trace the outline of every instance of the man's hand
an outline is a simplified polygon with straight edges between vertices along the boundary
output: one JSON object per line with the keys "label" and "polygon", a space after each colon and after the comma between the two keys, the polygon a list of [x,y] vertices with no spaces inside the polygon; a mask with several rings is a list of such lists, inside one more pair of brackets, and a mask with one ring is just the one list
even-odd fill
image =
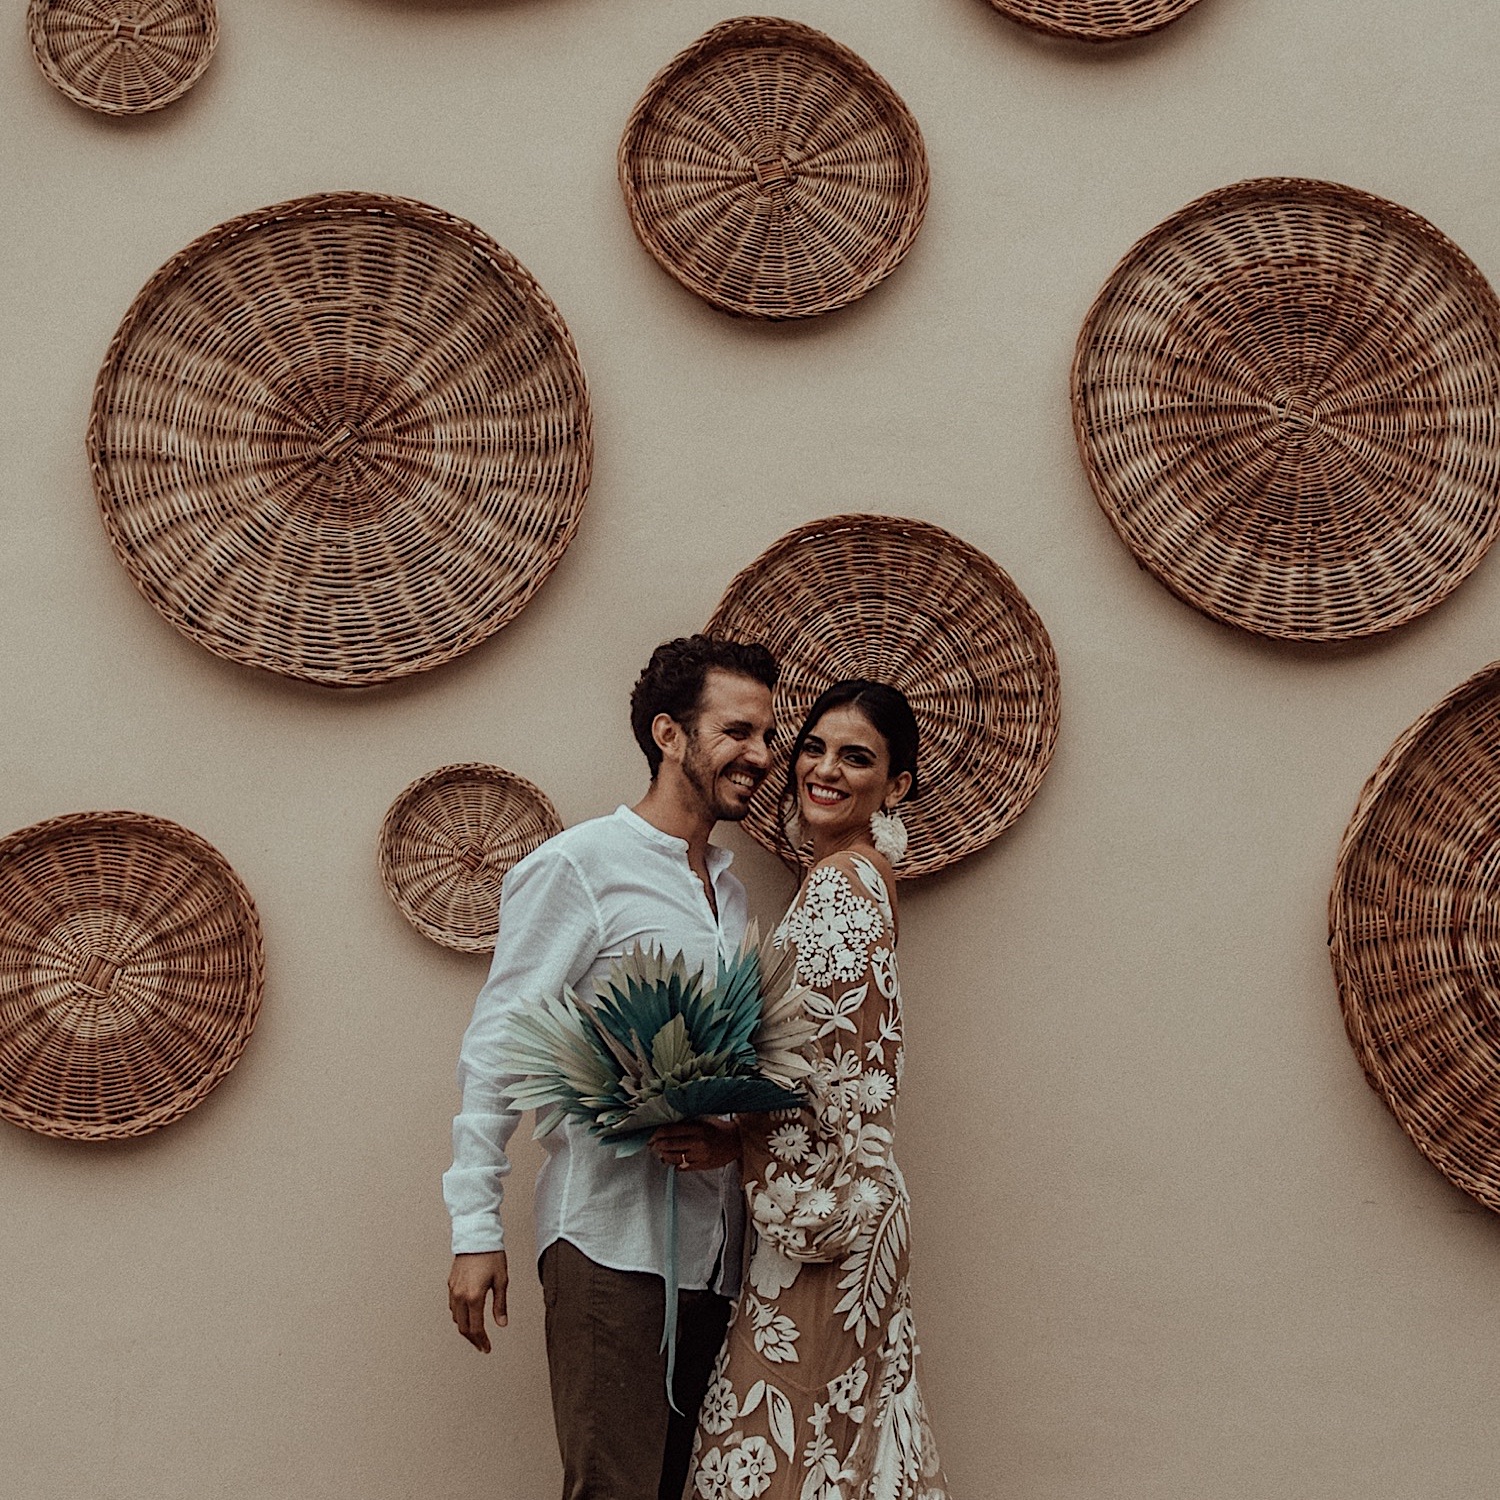
{"label": "man's hand", "polygon": [[491,1347],[485,1324],[486,1301],[493,1294],[493,1319],[499,1328],[508,1325],[507,1308],[508,1267],[506,1254],[502,1251],[455,1255],[448,1282],[448,1297],[451,1316],[462,1336],[482,1352],[490,1353]]}
{"label": "man's hand", "polygon": [[715,1170],[740,1159],[742,1150],[738,1123],[731,1117],[708,1116],[697,1119],[661,1126],[650,1137],[649,1148],[667,1166],[686,1171],[704,1171]]}

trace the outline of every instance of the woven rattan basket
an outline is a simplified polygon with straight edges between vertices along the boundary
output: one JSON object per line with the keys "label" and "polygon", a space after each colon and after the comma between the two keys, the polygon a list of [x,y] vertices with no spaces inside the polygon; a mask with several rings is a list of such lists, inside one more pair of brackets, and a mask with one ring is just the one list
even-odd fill
{"label": "woven rattan basket", "polygon": [[[868,677],[898,685],[909,698],[921,729],[920,797],[902,807],[911,845],[899,873],[907,878],[937,871],[992,841],[1019,815],[1035,794],[1052,755],[1058,726],[1059,688],[1057,662],[1045,627],[1013,582],[991,559],[944,530],[924,522],[872,515],[843,515],[820,520],[787,534],[733,579],[706,629],[711,634],[768,645],[782,667],[775,706],[785,748],[819,692],[840,678]],[[759,843],[785,857],[788,851],[776,811],[787,768],[780,761],[753,803],[746,827]]]}
{"label": "woven rattan basket", "polygon": [[1056,36],[1091,42],[1109,42],[1129,39],[1160,30],[1193,8],[1200,0],[990,0],[991,4],[1004,15],[1032,29]]}
{"label": "woven rattan basket", "polygon": [[856,300],[890,274],[908,252],[924,217],[928,190],[927,158],[917,122],[887,83],[850,50],[803,24],[773,18],[743,17],[716,26],[667,65],[652,82],[630,117],[619,148],[619,175],[632,225],[644,246],[679,282],[724,312],[761,319],[794,319],[825,313]]}
{"label": "woven rattan basket", "polygon": [[207,69],[218,41],[219,25],[214,0],[31,0],[28,13],[29,44],[45,78],[76,104],[109,115],[137,114],[159,109],[183,96]]}
{"label": "woven rattan basket", "polygon": [[488,953],[495,945],[502,879],[512,866],[563,827],[547,795],[524,778],[493,765],[470,763],[441,767],[409,785],[390,807],[380,831],[379,858],[382,881],[395,904],[418,931],[440,944],[467,953]]}
{"label": "woven rattan basket", "polygon": [[1450,1181],[1490,1209],[1500,1211],[1500,815],[1500,662],[1467,680],[1401,736],[1364,788],[1339,852],[1330,901],[1330,946],[1346,1028],[1365,1074],[1417,1147]]}
{"label": "woven rattan basket", "polygon": [[196,1106],[236,1063],[256,1022],[265,977],[261,932],[253,899],[221,855],[200,837],[176,824],[135,812],[90,812],[55,818],[0,839],[0,1117],[36,1132],[80,1141],[138,1136],[167,1124]]}
{"label": "woven rattan basket", "polygon": [[153,277],[124,317],[97,380],[88,440],[95,485],[109,539],[140,591],[179,630],[219,656],[330,687],[376,684],[442,664],[480,642],[520,612],[560,558],[577,528],[591,469],[588,395],[573,343],[557,311],[525,268],[477,227],[419,202],[343,192],[291,201],[227,222],[187,247]]}
{"label": "woven rattan basket", "polygon": [[1418,215],[1385,200],[1336,184],[1296,178],[1240,182],[1192,203],[1140,240],[1115,270],[1084,321],[1072,371],[1073,416],[1081,455],[1099,503],[1136,560],[1183,600],[1211,617],[1269,636],[1298,641],[1332,641],[1373,634],[1405,623],[1440,602],[1479,563],[1500,526],[1500,306],[1484,278],[1458,248]]}

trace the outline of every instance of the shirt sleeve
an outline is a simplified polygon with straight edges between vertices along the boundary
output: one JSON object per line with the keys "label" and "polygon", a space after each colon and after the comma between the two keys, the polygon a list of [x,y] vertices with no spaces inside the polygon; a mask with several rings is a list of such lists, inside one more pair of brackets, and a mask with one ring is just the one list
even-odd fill
{"label": "shirt sleeve", "polygon": [[750,1210],[757,1233],[794,1261],[832,1261],[847,1255],[900,1189],[890,1159],[895,1106],[903,1060],[900,992],[895,963],[892,911],[884,883],[872,863],[857,856],[841,855],[815,869],[787,921],[785,935],[796,946],[798,979],[810,989],[807,1012],[818,1025],[817,1059],[808,1108],[767,1118],[765,1132],[753,1132],[745,1144]]}
{"label": "shirt sleeve", "polygon": [[595,899],[577,866],[565,852],[544,845],[510,871],[504,880],[496,948],[487,980],[479,995],[459,1053],[458,1079],[463,1101],[452,1126],[453,1164],[443,1177],[444,1196],[452,1221],[452,1251],[456,1254],[503,1250],[501,1211],[503,1181],[511,1166],[505,1150],[521,1116],[506,1104],[502,1089],[517,1076],[502,1071],[496,1055],[512,1014],[583,979],[600,951],[602,924]]}

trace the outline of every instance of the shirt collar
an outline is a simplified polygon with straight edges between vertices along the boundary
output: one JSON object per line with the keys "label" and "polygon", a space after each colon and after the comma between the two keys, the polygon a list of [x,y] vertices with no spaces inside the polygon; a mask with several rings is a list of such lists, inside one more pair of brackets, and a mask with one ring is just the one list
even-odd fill
{"label": "shirt collar", "polygon": [[[616,808],[615,817],[621,819],[638,834],[661,847],[679,853],[685,860],[688,849],[687,841],[661,830],[643,818],[626,805],[622,804]],[[707,860],[710,877],[716,879],[733,862],[733,852],[711,843],[707,849]]]}

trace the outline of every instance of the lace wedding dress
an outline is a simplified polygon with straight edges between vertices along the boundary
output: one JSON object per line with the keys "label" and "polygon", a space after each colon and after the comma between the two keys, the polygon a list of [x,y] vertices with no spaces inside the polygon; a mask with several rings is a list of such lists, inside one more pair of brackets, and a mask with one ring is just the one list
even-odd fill
{"label": "lace wedding dress", "polygon": [[858,854],[841,854],[816,867],[778,930],[777,943],[795,948],[798,977],[812,992],[807,1008],[819,1027],[819,1061],[808,1109],[763,1117],[759,1130],[746,1122],[744,1175],[754,1239],[747,1280],[700,1414],[690,1494],[697,1500],[947,1500],[948,1494],[917,1382],[918,1353],[908,1291],[909,1199],[890,1148],[903,1064],[902,1014],[890,896],[876,866]]}

